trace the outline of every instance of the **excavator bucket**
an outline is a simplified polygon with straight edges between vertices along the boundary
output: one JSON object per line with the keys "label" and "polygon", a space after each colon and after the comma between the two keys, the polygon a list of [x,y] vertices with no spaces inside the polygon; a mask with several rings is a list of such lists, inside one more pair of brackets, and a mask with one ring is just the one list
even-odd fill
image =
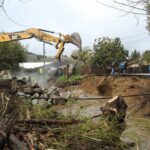
{"label": "excavator bucket", "polygon": [[69,36],[69,43],[71,43],[75,45],[81,50],[82,50],[82,41],[80,36],[79,33],[75,32],[70,35],[72,36]]}

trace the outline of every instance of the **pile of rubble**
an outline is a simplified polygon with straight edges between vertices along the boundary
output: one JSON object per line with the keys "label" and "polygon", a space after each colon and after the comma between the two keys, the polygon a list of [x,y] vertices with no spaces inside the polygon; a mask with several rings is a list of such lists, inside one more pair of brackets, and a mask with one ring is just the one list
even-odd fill
{"label": "pile of rubble", "polygon": [[[24,77],[20,79],[15,78],[17,77],[13,77],[10,79],[0,80],[3,81],[3,84],[7,84],[6,85],[8,89],[11,94],[15,95],[21,99],[25,101],[31,102],[34,105],[39,105],[45,107],[47,107],[51,105],[61,104],[65,104],[70,96],[71,95],[67,93],[65,96],[65,93],[59,91],[61,91],[61,90],[54,86],[52,86],[48,89],[43,89],[38,85],[40,84],[32,82],[30,76],[28,79],[25,77]],[[1,83],[0,86],[3,86]]]}
{"label": "pile of rubble", "polygon": [[10,70],[0,70],[0,79],[10,79],[11,77],[11,75]]}

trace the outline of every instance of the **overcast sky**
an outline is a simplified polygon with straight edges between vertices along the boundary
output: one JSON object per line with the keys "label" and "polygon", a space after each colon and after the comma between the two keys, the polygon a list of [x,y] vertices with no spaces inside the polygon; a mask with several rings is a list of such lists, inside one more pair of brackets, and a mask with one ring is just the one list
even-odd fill
{"label": "overcast sky", "polygon": [[[97,3],[96,0],[5,0],[5,8],[9,16],[16,22],[23,25],[18,25],[13,23],[5,16],[4,12],[0,12],[0,31],[10,32],[23,30],[29,28],[40,28],[52,31],[59,32],[66,34],[70,34],[74,32],[78,32],[81,35],[83,46],[89,46],[92,48],[95,39],[100,37],[107,36],[111,38],[120,37],[126,49],[131,51],[135,49],[142,51],[150,49],[150,37],[146,28],[146,18],[143,16],[138,16],[139,22],[138,27],[136,18],[132,15],[124,15],[125,13],[103,6]],[[34,39],[26,40],[21,43],[28,44],[28,51],[38,54],[42,54],[42,43]],[[46,56],[54,56],[56,53],[55,47],[46,44]],[[72,51],[78,49],[71,44],[66,44],[64,54],[69,56],[72,52]],[[109,0],[98,0],[104,2],[111,4]]]}

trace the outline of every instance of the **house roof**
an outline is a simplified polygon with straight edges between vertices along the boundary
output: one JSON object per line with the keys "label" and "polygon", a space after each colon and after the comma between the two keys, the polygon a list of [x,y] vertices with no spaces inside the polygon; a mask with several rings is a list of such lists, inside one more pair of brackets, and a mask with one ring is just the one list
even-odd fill
{"label": "house roof", "polygon": [[[23,63],[19,63],[19,66],[26,69],[32,69],[42,67],[44,66],[44,63],[42,62],[25,62]],[[51,64],[53,62],[45,62],[45,65]]]}

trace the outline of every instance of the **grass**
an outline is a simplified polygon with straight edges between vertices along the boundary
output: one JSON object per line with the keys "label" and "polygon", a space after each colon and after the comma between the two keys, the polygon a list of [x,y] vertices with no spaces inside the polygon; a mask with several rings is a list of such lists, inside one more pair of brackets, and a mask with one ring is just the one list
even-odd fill
{"label": "grass", "polygon": [[58,79],[58,83],[59,81],[62,82],[72,82],[77,81],[83,78],[85,76],[79,75],[72,75],[71,77],[67,78],[67,76],[62,76]]}
{"label": "grass", "polygon": [[[90,118],[85,117],[80,119],[85,123],[83,123],[75,125],[71,125],[60,127],[62,126],[46,126],[46,128],[51,131],[50,132],[51,136],[42,138],[43,134],[37,136],[39,136],[39,143],[43,143],[43,148],[40,149],[42,149],[51,148],[65,150],[70,149],[67,147],[71,144],[69,143],[72,142],[72,146],[80,147],[83,143],[87,144],[92,145],[96,142],[95,146],[95,150],[100,149],[97,147],[101,146],[98,143],[102,142],[104,146],[108,147],[111,146],[116,147],[117,149],[121,149],[121,144],[119,140],[120,134],[116,129],[113,123],[108,126],[105,125],[105,119],[103,118],[99,118],[97,122],[93,122]],[[68,120],[77,118],[76,114],[73,115],[68,112],[68,115],[64,116],[54,111],[52,111],[51,107],[46,109],[40,106],[33,106],[28,102],[22,102],[22,104],[20,104],[18,108],[20,113],[19,118],[22,119],[30,119],[28,118],[37,119],[45,119]],[[68,107],[71,107],[72,103],[74,103],[75,102],[70,100],[67,104]],[[70,139],[74,138],[79,141],[73,141]],[[80,139],[82,141],[80,144]]]}
{"label": "grass", "polygon": [[67,76],[62,76],[59,78],[58,79],[56,82],[57,87],[58,86],[62,86],[68,84],[66,85],[71,85],[76,83],[83,78],[85,77],[82,75],[72,75],[71,77],[67,78]]}
{"label": "grass", "polygon": [[[105,119],[103,118],[99,118],[98,122],[93,122],[91,119],[86,117],[87,118],[81,118],[81,121],[85,122],[76,125],[58,126],[59,125],[55,126],[56,125],[50,126],[43,126],[42,128],[47,128],[48,132],[45,134],[43,134],[36,132],[34,136],[36,136],[38,145],[41,145],[40,149],[52,148],[57,149],[65,150],[70,149],[69,146],[75,146],[78,150],[84,143],[85,149],[87,145],[92,149],[95,150],[98,150],[101,145],[102,144],[107,147],[115,147],[116,149],[121,149],[121,144],[119,140],[120,134],[116,129],[114,124],[113,122],[108,126],[105,125]],[[65,116],[55,111],[50,107],[48,108],[44,108],[38,105],[34,106],[29,102],[25,101],[22,101],[18,99],[17,102],[17,109],[19,113],[19,119],[45,119],[68,120],[77,118],[77,114],[73,115],[69,114]],[[75,102],[70,100],[67,104],[69,108]],[[22,128],[26,128],[26,126],[22,125]],[[33,125],[28,125],[28,128],[32,126]],[[42,127],[38,126],[38,129]],[[74,139],[76,140],[71,140]]]}

